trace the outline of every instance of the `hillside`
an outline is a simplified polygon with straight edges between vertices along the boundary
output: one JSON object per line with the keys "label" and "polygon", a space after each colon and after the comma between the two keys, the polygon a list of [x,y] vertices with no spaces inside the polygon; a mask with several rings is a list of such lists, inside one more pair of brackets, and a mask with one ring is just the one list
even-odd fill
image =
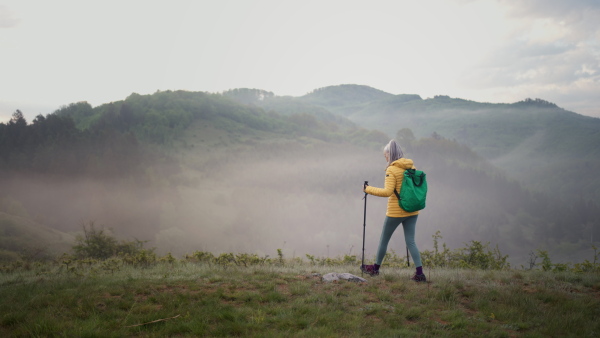
{"label": "hillside", "polygon": [[[410,128],[417,137],[426,137],[436,133],[448,139],[453,139],[469,147],[504,170],[511,177],[519,180],[528,187],[555,193],[559,191],[562,198],[577,198],[581,196],[595,201],[600,195],[600,180],[595,174],[600,168],[600,119],[579,115],[565,110],[552,103],[537,99],[508,104],[480,103],[441,95],[426,100],[414,95],[371,95],[375,89],[363,86],[345,85],[324,88],[319,91],[318,100],[313,93],[297,99],[302,102],[313,104],[341,115],[366,128],[378,129],[393,137],[402,128]],[[341,98],[355,97],[346,105],[340,105],[337,100]],[[569,170],[565,176],[563,170]]]}
{"label": "hillside", "polygon": [[[3,150],[0,160],[2,196],[18,201],[30,215],[36,215],[48,226],[61,231],[81,231],[81,222],[90,220],[110,228],[121,238],[147,240],[161,252],[179,254],[196,250],[269,253],[280,247],[287,256],[300,256],[309,252],[321,256],[357,253],[362,243],[363,195],[360,187],[365,179],[375,186],[382,186],[384,165],[380,149],[389,139],[382,132],[360,128],[309,103],[301,103],[309,110],[293,112],[295,104],[283,114],[255,103],[256,92],[250,92],[251,101],[241,104],[240,96],[177,91],[143,95],[133,94],[124,100],[94,107],[86,103],[71,104],[46,117],[39,117],[30,124],[13,121],[7,125],[0,124],[0,139]],[[431,235],[440,230],[449,247],[458,247],[471,240],[490,242],[509,255],[513,264],[524,264],[530,251],[546,248],[558,260],[580,261],[582,252],[589,251],[590,237],[599,230],[595,219],[599,206],[584,200],[566,203],[551,195],[530,192],[521,184],[506,177],[505,173],[465,145],[440,137],[411,138],[408,130],[402,134],[407,157],[414,159],[418,167],[427,172],[431,187],[427,209],[420,215],[417,239],[423,249],[432,248]],[[374,253],[385,213],[385,201],[371,196],[368,200],[367,255]],[[401,236],[395,236],[389,246],[400,253],[404,248]],[[275,101],[284,106],[288,98]]]}
{"label": "hillside", "polygon": [[[72,244],[74,239],[73,235],[61,232],[34,221],[26,217],[13,215],[0,210],[0,261],[8,261],[17,259],[21,257],[26,257],[30,259],[42,259],[55,256],[69,250]],[[6,207],[6,202],[0,205],[1,209]]]}

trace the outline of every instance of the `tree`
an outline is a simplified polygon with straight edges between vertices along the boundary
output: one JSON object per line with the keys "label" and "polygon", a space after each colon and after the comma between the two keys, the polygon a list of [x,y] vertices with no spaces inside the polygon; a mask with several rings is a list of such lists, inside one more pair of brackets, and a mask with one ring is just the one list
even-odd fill
{"label": "tree", "polygon": [[27,124],[26,120],[23,115],[23,113],[19,110],[17,109],[12,115],[12,117],[10,121],[9,120],[9,125],[15,125],[19,127],[25,127]]}
{"label": "tree", "polygon": [[402,147],[406,147],[408,149],[410,148],[412,144],[415,140],[416,139],[411,129],[407,128],[401,128],[396,134],[396,140]]}
{"label": "tree", "polygon": [[[94,222],[92,221],[82,225],[84,236],[78,235],[76,238],[76,244],[72,247],[76,257],[85,258],[106,259],[121,254],[135,255],[145,250],[143,247],[146,241],[135,240],[133,241],[127,241],[123,240],[119,241],[115,238],[113,234],[105,232],[104,228],[97,229]],[[149,250],[145,252],[153,252],[154,248]]]}

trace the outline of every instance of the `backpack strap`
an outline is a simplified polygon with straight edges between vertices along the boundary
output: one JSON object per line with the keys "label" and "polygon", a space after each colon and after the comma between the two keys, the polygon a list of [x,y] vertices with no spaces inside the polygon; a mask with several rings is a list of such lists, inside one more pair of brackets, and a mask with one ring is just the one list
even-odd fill
{"label": "backpack strap", "polygon": [[[395,187],[394,189],[394,193],[399,201],[401,200],[400,196],[397,190],[396,189]],[[402,174],[402,179],[404,176],[404,171]]]}
{"label": "backpack strap", "polygon": [[[400,196],[397,190],[396,189],[395,187],[394,189],[394,193],[399,201],[401,200]],[[404,177],[404,171],[402,174],[402,180]],[[405,171],[408,170],[407,168]]]}

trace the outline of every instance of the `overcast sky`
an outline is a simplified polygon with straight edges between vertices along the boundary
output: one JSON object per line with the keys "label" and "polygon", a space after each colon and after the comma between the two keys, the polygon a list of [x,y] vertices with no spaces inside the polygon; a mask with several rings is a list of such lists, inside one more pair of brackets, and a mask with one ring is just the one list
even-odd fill
{"label": "overcast sky", "polygon": [[218,92],[234,88],[256,88],[271,91],[278,95],[300,96],[320,87],[342,84],[366,85],[394,94],[418,94],[425,98],[440,94],[483,102],[515,102],[528,97],[545,99],[577,113],[600,117],[600,1],[517,0],[513,1],[482,0],[376,1],[249,1],[122,1],[8,1],[0,0],[0,122],[7,121],[17,108],[30,120],[37,114],[49,114],[62,105],[86,100],[94,106],[123,99],[133,92],[147,94],[160,90],[179,90]]}

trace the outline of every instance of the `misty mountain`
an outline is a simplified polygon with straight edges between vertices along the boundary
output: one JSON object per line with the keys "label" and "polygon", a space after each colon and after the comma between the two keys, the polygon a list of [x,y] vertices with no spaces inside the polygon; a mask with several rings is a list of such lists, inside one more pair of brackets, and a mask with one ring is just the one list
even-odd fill
{"label": "misty mountain", "polygon": [[[272,255],[280,247],[286,256],[358,254],[362,241],[363,194],[361,190],[362,182],[368,180],[373,186],[382,186],[385,166],[381,149],[390,137],[382,132],[363,128],[312,103],[292,98],[278,98],[256,90],[241,90],[236,93],[213,94],[178,91],[143,95],[133,94],[123,100],[93,107],[85,102],[70,104],[45,117],[37,117],[30,125],[17,116],[7,124],[0,124],[0,202],[0,211],[10,214],[16,204],[26,219],[36,219],[38,223],[66,233],[81,231],[81,222],[90,220],[114,229],[117,236],[147,240],[161,252],[187,253],[199,250],[218,252],[253,252]],[[430,183],[428,206],[419,218],[417,240],[422,249],[432,248],[431,235],[440,229],[449,247],[458,247],[471,240],[495,243],[516,262],[523,264],[528,253],[537,248],[548,249],[555,257],[577,261],[598,232],[598,205],[582,198],[566,202],[552,194],[531,191],[465,144],[443,137],[415,137],[410,129],[395,130],[401,136],[406,155],[414,160],[418,168],[427,172]],[[368,200],[367,255],[374,255],[385,212],[386,199],[369,196]],[[404,250],[402,236],[395,236],[389,246],[397,252]],[[384,96],[373,90],[373,97]]]}
{"label": "misty mountain", "polygon": [[600,179],[594,174],[600,170],[600,119],[585,116],[564,110],[552,103],[539,99],[528,99],[510,104],[481,103],[442,95],[423,100],[419,95],[392,95],[366,86],[342,85],[322,88],[296,99],[303,102],[318,106],[345,117],[362,127],[380,130],[392,137],[401,129],[410,128],[416,137],[428,137],[434,133],[466,145],[504,170],[511,177],[519,180],[528,187],[557,194],[564,198],[575,198],[581,195],[588,199],[596,200],[600,195]]}

